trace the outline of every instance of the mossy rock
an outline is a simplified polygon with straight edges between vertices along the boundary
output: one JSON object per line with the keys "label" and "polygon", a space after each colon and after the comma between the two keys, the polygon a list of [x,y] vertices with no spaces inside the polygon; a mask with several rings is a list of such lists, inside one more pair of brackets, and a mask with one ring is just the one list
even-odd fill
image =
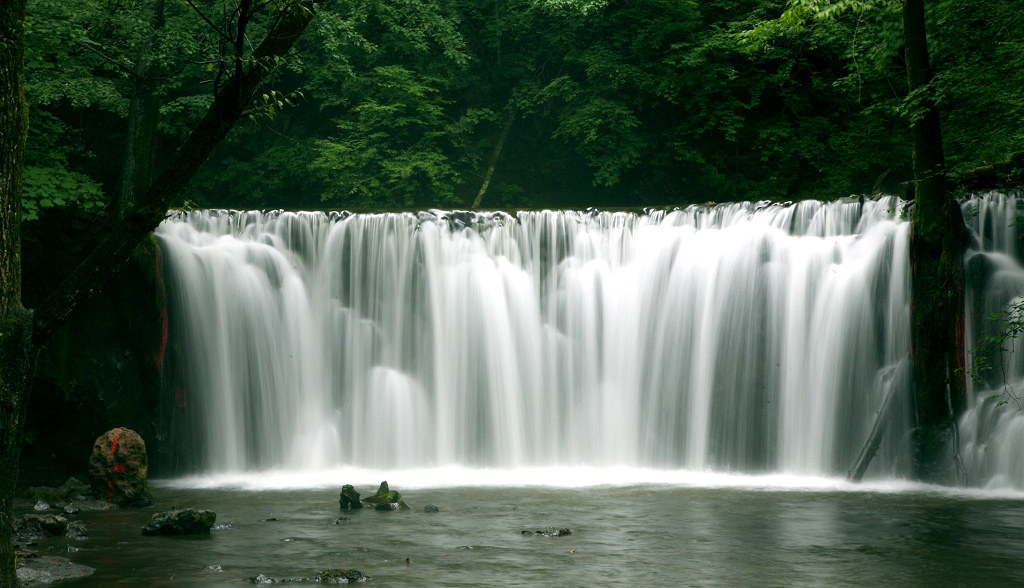
{"label": "mossy rock", "polygon": [[[401,493],[390,490],[386,481],[382,481],[375,495],[362,499],[364,504],[376,507],[398,503],[402,497]],[[390,510],[390,507],[382,510]]]}

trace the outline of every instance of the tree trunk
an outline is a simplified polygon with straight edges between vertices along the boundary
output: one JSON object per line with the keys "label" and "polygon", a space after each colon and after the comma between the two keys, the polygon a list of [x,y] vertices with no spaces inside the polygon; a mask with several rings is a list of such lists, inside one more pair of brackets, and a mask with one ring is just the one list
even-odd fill
{"label": "tree trunk", "polygon": [[159,117],[159,104],[155,90],[156,82],[153,77],[151,55],[158,30],[162,29],[164,18],[164,0],[154,0],[146,5],[144,17],[149,27],[146,37],[137,50],[133,71],[125,148],[116,205],[118,218],[123,219],[128,213],[138,197],[148,186],[151,179],[156,133]]}
{"label": "tree trunk", "polygon": [[68,318],[74,308],[94,293],[123,263],[142,239],[162,221],[174,198],[188,183],[216,145],[221,141],[250,104],[257,89],[302,33],[317,10],[330,3],[302,0],[286,5],[269,32],[250,57],[240,60],[238,69],[219,88],[213,104],[154,183],[68,278],[46,299],[34,316],[21,306],[20,201],[27,121],[23,72],[25,0],[0,0],[0,428],[0,570],[0,587],[16,587],[15,558],[11,545],[12,527],[12,508],[25,412],[29,396],[28,381],[34,349]]}
{"label": "tree trunk", "polygon": [[932,76],[926,37],[924,0],[906,0],[903,11],[907,74],[910,93],[923,93],[923,97],[911,96],[918,101],[912,116],[914,155],[915,194],[910,247],[912,270],[911,336],[916,424],[914,435],[914,473],[917,478],[929,481],[948,481],[954,446],[956,421],[966,405],[964,373],[964,309],[963,254],[967,240],[965,225],[959,205],[947,189],[940,123],[935,103],[926,95]]}
{"label": "tree trunk", "polygon": [[22,178],[27,127],[27,107],[24,95],[24,36],[25,0],[0,0],[0,587],[16,586],[15,559],[12,544],[12,504],[14,496],[28,393],[28,380],[31,352],[31,314],[21,306],[21,250],[20,235]]}
{"label": "tree trunk", "polygon": [[494,171],[499,160],[501,152],[509,134],[512,125],[516,115],[516,110],[513,104],[509,113],[506,121],[493,152],[481,187],[470,209],[475,209],[479,207],[491,181]]}
{"label": "tree trunk", "polygon": [[898,386],[893,385],[889,389],[877,414],[875,422],[866,442],[861,451],[853,467],[848,473],[847,479],[852,482],[860,482],[878,450],[886,430],[892,417],[892,407]]}

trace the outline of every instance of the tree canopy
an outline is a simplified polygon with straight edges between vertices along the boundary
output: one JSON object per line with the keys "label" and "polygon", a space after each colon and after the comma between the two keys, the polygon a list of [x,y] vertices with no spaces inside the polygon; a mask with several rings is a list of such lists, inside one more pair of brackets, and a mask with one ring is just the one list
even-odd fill
{"label": "tree canopy", "polygon": [[[895,0],[654,0],[643,2],[600,0],[351,0],[335,3],[297,47],[242,124],[213,155],[215,162],[192,182],[184,198],[203,206],[378,209],[470,206],[488,178],[483,207],[630,206],[744,199],[830,198],[894,189],[912,177],[908,120],[916,97],[905,90],[899,5]],[[74,206],[93,213],[131,182],[122,174],[141,62],[145,62],[155,114],[153,143],[136,156],[144,162],[172,151],[208,104],[223,41],[205,20],[217,21],[219,3],[187,3],[33,0],[29,1],[25,86],[32,109],[24,201],[29,222],[49,207]],[[937,76],[926,91],[942,111],[947,157],[952,172],[993,163],[1020,149],[1024,138],[1024,22],[1012,0],[935,0],[929,3],[932,58]]]}

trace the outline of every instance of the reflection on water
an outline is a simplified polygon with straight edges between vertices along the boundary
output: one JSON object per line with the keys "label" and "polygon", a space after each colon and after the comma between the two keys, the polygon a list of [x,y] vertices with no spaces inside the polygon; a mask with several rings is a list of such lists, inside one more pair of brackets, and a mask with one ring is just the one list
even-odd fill
{"label": "reflection on water", "polygon": [[[99,568],[95,576],[70,586],[144,585],[151,586],[197,586],[235,584],[261,573],[274,578],[310,577],[325,568],[352,567],[372,576],[374,586],[606,586],[1016,586],[1024,583],[1024,501],[1004,498],[983,499],[940,493],[912,492],[884,493],[692,488],[660,485],[570,488],[460,488],[405,490],[411,512],[338,511],[337,489],[262,491],[177,489],[160,483],[155,490],[159,509],[175,504],[214,509],[229,528],[196,538],[141,537],[139,528],[154,509],[82,514],[91,532],[72,559]],[[570,537],[523,537],[519,531],[552,526],[572,529]],[[428,502],[441,507],[439,514],[421,511]],[[390,479],[392,488],[405,491],[401,479]],[[210,565],[221,565],[223,573],[203,572]],[[366,494],[374,489],[368,485],[356,487]]]}

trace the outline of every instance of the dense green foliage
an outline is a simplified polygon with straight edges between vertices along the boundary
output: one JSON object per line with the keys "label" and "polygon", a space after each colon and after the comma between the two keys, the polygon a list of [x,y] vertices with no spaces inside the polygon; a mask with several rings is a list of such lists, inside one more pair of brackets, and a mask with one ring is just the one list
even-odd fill
{"label": "dense green foliage", "polygon": [[[629,206],[744,199],[831,198],[894,188],[911,177],[908,117],[916,97],[906,92],[899,2],[883,0],[347,0],[319,17],[253,108],[249,123],[235,130],[185,195],[200,206],[370,209],[469,206],[493,160],[494,170],[482,207]],[[154,0],[32,0],[29,5],[27,78],[32,114],[25,196],[27,221],[52,206],[76,206],[93,213],[119,190],[134,67],[146,59],[159,112],[156,141],[146,154],[157,167],[207,105],[222,50],[217,33],[186,2],[160,2],[159,17],[152,16]],[[929,92],[942,110],[947,157],[953,172],[995,162],[1024,147],[1024,21],[1014,0],[935,0],[929,3],[932,52],[937,76]],[[206,14],[217,14],[223,3],[197,2]]]}

